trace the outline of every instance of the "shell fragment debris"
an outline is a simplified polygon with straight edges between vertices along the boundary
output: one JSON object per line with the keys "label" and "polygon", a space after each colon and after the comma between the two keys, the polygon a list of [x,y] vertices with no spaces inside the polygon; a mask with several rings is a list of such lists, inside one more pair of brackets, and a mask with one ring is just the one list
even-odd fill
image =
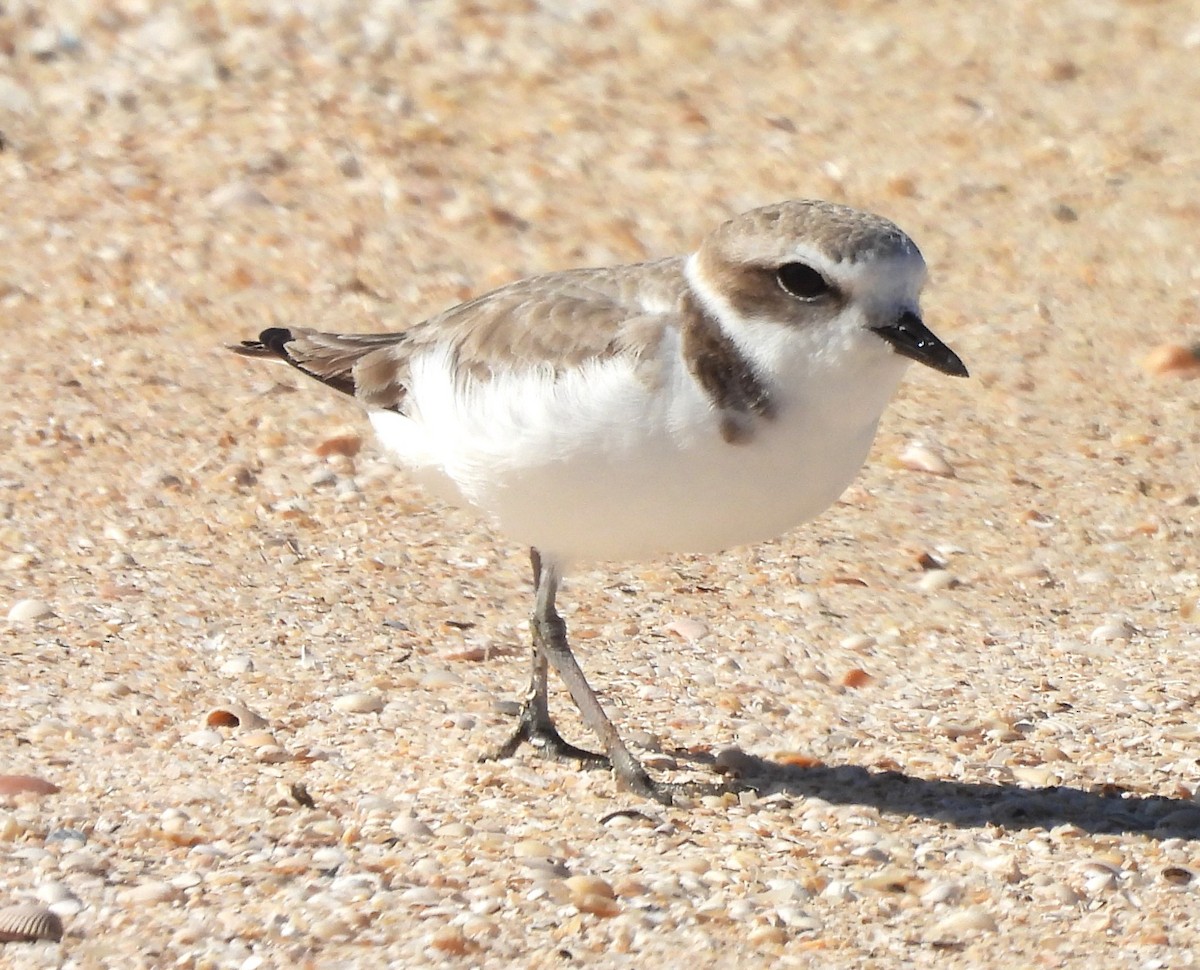
{"label": "shell fragment debris", "polygon": [[53,611],[49,604],[42,600],[33,598],[25,598],[14,603],[6,615],[9,623],[19,623],[32,622],[52,616]]}
{"label": "shell fragment debris", "polygon": [[25,793],[31,793],[41,795],[54,794],[60,790],[58,786],[44,779],[30,775],[14,774],[12,775],[0,775],[0,797]]}
{"label": "shell fragment debris", "polygon": [[213,709],[207,716],[205,722],[206,726],[211,728],[224,727],[235,728],[242,731],[261,730],[266,728],[270,722],[240,703],[232,703]]}
{"label": "shell fragment debris", "polygon": [[1141,363],[1143,370],[1152,375],[1160,377],[1170,376],[1191,379],[1200,377],[1200,346],[1185,347],[1180,345],[1167,343],[1157,346],[1144,357]]}
{"label": "shell fragment debris", "polygon": [[336,710],[346,713],[380,713],[384,707],[384,702],[380,695],[370,692],[355,692],[337,697],[331,704]]}
{"label": "shell fragment debris", "polygon": [[25,904],[6,907],[0,910],[0,943],[11,942],[61,941],[63,934],[63,925],[60,917],[49,909],[42,906]]}
{"label": "shell fragment debris", "polygon": [[913,441],[897,456],[900,466],[909,470],[924,472],[943,477],[955,477],[955,471],[942,454],[927,444],[917,441]]}

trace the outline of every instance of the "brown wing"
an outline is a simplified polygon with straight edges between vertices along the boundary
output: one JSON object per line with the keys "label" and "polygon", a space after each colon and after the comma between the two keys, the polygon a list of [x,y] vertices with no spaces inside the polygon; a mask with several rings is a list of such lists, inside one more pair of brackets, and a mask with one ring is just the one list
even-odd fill
{"label": "brown wing", "polygon": [[522,280],[443,312],[408,331],[414,349],[447,341],[453,346],[457,364],[477,379],[514,367],[550,365],[557,369],[621,353],[641,353],[655,328],[647,322],[670,314],[684,291],[683,260],[678,258],[605,270],[575,270]]}
{"label": "brown wing", "polygon": [[677,321],[672,309],[684,290],[681,258],[608,270],[576,270],[522,280],[455,307],[403,332],[386,334],[329,334],[305,328],[273,328],[231,349],[246,356],[280,358],[299,370],[372,407],[402,410],[411,358],[438,345],[446,346],[463,372],[482,381],[499,372],[550,365],[556,372],[587,360],[625,354],[639,357],[658,342],[665,327]]}

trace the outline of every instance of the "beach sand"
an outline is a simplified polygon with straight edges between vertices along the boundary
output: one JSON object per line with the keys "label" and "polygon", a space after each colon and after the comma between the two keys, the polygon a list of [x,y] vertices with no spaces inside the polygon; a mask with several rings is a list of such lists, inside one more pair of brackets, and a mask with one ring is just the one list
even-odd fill
{"label": "beach sand", "polygon": [[[46,794],[0,779],[0,905],[40,904],[60,915],[62,942],[0,944],[0,965],[16,967],[1183,967],[1200,948],[1200,565],[1200,384],[1185,348],[1200,341],[1200,12],[1192,3],[690,2],[646,4],[215,2],[5,4],[0,39],[0,772],[52,782]],[[715,767],[758,774],[759,792],[664,808],[617,791],[610,775],[537,760],[476,761],[505,737],[526,679],[530,588],[526,555],[471,514],[433,504],[379,452],[355,404],[284,369],[239,360],[222,347],[272,325],[395,330],[520,275],[685,253],[724,218],[758,204],[810,196],[886,214],[917,240],[931,269],[925,318],[971,368],[968,382],[913,367],[860,477],[831,511],[776,541],[718,556],[588,566],[572,573],[559,598],[582,665],[617,723],[658,777],[712,781]],[[589,741],[557,682],[550,703],[568,737]]]}

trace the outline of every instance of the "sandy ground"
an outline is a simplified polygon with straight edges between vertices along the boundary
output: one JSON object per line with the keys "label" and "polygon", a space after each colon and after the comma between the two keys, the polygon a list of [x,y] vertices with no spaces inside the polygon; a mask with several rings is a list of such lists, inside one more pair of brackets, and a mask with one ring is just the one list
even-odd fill
{"label": "sandy ground", "polygon": [[[703,966],[1184,967],[1196,962],[1200,881],[1200,572],[1200,384],[1141,366],[1154,347],[1200,339],[1200,9],[1186,2],[678,2],[654,4],[125,2],[5,4],[0,15],[0,771],[40,777],[58,792],[0,792],[0,904],[47,906],[66,927],[62,942],[0,944],[0,964],[16,967]],[[685,252],[730,213],[787,197],[827,197],[886,213],[918,240],[932,269],[926,317],[972,368],[969,382],[914,368],[859,480],[823,518],[769,544],[716,557],[588,568],[572,576],[561,598],[584,667],[622,728],[660,776],[710,779],[715,755],[761,773],[759,793],[665,808],[617,792],[610,776],[534,759],[475,763],[504,734],[525,677],[529,585],[524,554],[469,515],[433,505],[379,455],[354,405],[283,370],[237,360],[220,347],[278,322],[361,330],[395,328],[528,272]],[[951,476],[911,467],[914,443],[949,465]],[[551,701],[570,736],[585,739],[566,696]]]}

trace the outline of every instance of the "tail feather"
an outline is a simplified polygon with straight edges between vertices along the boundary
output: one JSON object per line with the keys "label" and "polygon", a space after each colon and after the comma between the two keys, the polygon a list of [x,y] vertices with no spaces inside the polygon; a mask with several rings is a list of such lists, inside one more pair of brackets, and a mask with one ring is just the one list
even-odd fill
{"label": "tail feather", "polygon": [[345,394],[355,397],[372,406],[399,409],[405,393],[403,378],[405,359],[396,349],[404,340],[403,334],[331,334],[303,328],[269,328],[262,331],[257,339],[229,345],[229,349],[242,356],[280,359],[305,374]]}
{"label": "tail feather", "polygon": [[286,343],[292,339],[292,332],[285,328],[269,328],[261,332],[259,339],[242,341],[236,344],[226,344],[227,349],[242,356],[257,358],[279,358],[287,361],[288,357],[285,348]]}

